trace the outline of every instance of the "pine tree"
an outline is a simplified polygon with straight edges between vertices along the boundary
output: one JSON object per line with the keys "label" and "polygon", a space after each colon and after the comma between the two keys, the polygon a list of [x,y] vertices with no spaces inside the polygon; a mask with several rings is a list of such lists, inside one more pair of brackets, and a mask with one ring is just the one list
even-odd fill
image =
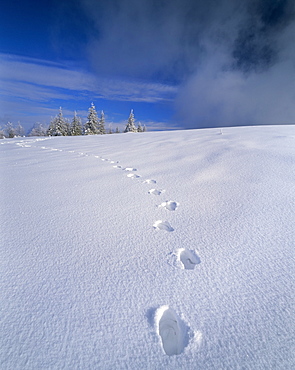
{"label": "pine tree", "polygon": [[29,133],[28,136],[46,136],[46,128],[44,128],[42,124],[38,122],[33,126],[33,127]]}
{"label": "pine tree", "polygon": [[143,132],[143,127],[142,127],[140,122],[138,123],[137,132]]}
{"label": "pine tree", "polygon": [[18,124],[15,129],[15,135],[18,136],[22,137],[25,136],[25,131],[23,127],[18,120]]}
{"label": "pine tree", "polygon": [[147,130],[145,124],[143,127],[143,131],[141,132],[146,132]]}
{"label": "pine tree", "polygon": [[99,120],[98,129],[98,133],[101,134],[106,134],[105,125],[105,118],[104,113],[105,112],[101,111],[101,118]]}
{"label": "pine tree", "polygon": [[5,138],[4,131],[0,126],[0,139],[4,139]]}
{"label": "pine tree", "polygon": [[70,123],[66,118],[65,120],[65,129],[66,135],[64,136],[71,136],[71,127]]}
{"label": "pine tree", "polygon": [[68,123],[64,118],[62,113],[62,109],[60,106],[59,113],[51,122],[47,131],[47,135],[50,136],[67,136],[69,133]]}
{"label": "pine tree", "polygon": [[77,116],[77,112],[75,110],[74,115],[70,128],[70,134],[73,136],[77,136],[82,135],[82,123],[80,117]]}
{"label": "pine tree", "polygon": [[116,129],[115,133],[120,133],[119,127],[116,127]]}
{"label": "pine tree", "polygon": [[135,125],[135,120],[133,110],[131,110],[127,124],[125,128],[124,133],[129,132],[137,132],[137,129]]}
{"label": "pine tree", "polygon": [[15,136],[15,130],[12,123],[10,122],[8,122],[5,127],[5,136],[9,138],[14,138]]}
{"label": "pine tree", "polygon": [[87,121],[84,126],[84,134],[87,135],[93,135],[98,133],[99,122],[97,114],[95,107],[93,103],[91,103],[91,107],[90,107],[88,112]]}

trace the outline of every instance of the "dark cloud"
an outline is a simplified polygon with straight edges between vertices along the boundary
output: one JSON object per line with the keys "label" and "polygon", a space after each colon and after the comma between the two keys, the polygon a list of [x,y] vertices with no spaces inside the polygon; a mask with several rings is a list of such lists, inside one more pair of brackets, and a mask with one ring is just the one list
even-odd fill
{"label": "dark cloud", "polygon": [[260,72],[270,67],[278,61],[279,47],[277,35],[281,33],[294,19],[294,2],[286,0],[276,0],[269,1],[252,1],[248,7],[244,23],[238,31],[238,35],[233,44],[232,56],[234,60],[233,67],[246,73],[253,71]]}
{"label": "dark cloud", "polygon": [[277,55],[275,48],[271,41],[265,35],[261,35],[259,31],[256,26],[252,24],[250,25],[248,24],[245,28],[240,30],[237,38],[234,43],[234,47],[232,52],[232,56],[234,60],[233,67],[246,73],[253,71],[258,72],[262,71],[268,68],[275,63]]}

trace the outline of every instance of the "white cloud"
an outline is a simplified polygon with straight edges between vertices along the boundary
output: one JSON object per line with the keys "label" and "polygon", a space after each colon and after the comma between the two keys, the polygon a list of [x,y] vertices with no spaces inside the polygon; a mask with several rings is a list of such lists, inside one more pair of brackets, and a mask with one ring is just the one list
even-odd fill
{"label": "white cloud", "polygon": [[142,102],[155,102],[172,100],[178,90],[173,86],[154,83],[148,83],[141,81],[128,81],[116,79],[97,77],[87,72],[70,69],[57,63],[43,62],[37,59],[25,58],[0,54],[0,63],[1,61],[0,76],[2,83],[0,93],[17,98],[39,101],[47,101],[50,99],[57,99],[68,100],[72,98],[82,98],[89,94],[98,98],[110,100]]}

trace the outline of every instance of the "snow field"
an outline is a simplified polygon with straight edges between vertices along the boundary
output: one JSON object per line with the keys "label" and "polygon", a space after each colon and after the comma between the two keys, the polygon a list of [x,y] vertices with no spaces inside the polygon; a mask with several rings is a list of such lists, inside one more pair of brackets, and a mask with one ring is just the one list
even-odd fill
{"label": "snow field", "polygon": [[[221,136],[217,130],[198,130],[187,132],[167,132],[72,138],[55,138],[39,141],[32,139],[17,139],[1,141],[4,198],[11,201],[3,203],[1,258],[3,306],[1,343],[3,368],[27,369],[48,368],[76,368],[225,369],[229,368],[262,369],[266,368],[289,369],[294,368],[294,315],[294,229],[294,126],[224,129]],[[138,178],[128,178],[125,173],[136,174]]]}

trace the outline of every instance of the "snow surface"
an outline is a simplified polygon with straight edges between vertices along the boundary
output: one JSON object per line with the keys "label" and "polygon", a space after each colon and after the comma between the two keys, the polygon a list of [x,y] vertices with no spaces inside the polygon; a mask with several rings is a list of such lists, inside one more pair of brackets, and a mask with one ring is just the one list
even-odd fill
{"label": "snow surface", "polygon": [[1,369],[259,369],[295,369],[294,262],[295,232],[295,126],[268,126],[231,128],[217,129],[165,132],[153,132],[81,137],[29,138],[1,140],[1,309],[0,327]]}

